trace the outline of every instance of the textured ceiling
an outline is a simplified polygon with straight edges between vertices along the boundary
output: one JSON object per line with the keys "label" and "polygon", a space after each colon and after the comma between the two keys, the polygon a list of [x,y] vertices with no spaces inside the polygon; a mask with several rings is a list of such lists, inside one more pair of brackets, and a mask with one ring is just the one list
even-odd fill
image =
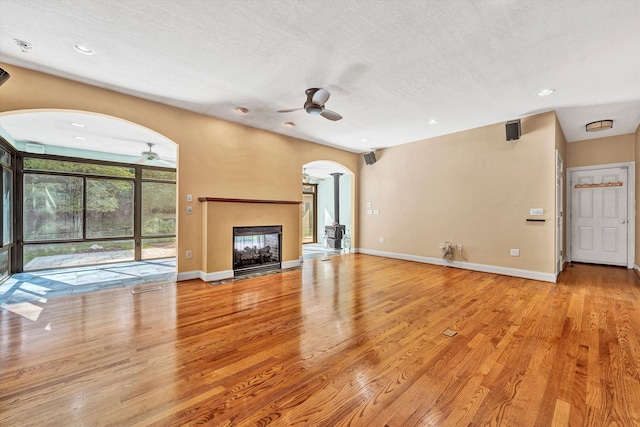
{"label": "textured ceiling", "polygon": [[[353,0],[330,1],[126,0],[115,2],[88,0],[0,0],[0,60],[274,132],[358,152],[400,144],[513,119],[538,112],[556,110],[567,140],[573,141],[634,132],[640,121],[640,0],[569,0],[399,1]],[[308,87],[323,87],[332,93],[325,107],[341,114],[345,119],[335,122],[300,111],[283,114],[276,110],[302,107]],[[614,119],[614,128],[606,133],[586,134],[584,124],[598,119]],[[80,55],[71,48],[75,42],[94,48],[95,56]],[[34,45],[30,52],[23,54],[12,39],[20,39]],[[543,98],[536,94],[546,87],[557,91]],[[242,116],[234,110],[239,105],[251,110]],[[284,127],[284,121],[295,121],[295,128]],[[432,118],[439,123],[426,124]]]}

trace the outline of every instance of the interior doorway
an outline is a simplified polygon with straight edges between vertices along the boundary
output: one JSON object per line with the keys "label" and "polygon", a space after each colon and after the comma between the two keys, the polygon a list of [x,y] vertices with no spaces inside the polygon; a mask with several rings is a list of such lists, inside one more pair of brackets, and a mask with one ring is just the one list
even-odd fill
{"label": "interior doorway", "polygon": [[303,183],[302,212],[302,244],[318,243],[317,236],[317,184],[307,183],[308,184]]}
{"label": "interior doorway", "polygon": [[633,217],[634,195],[634,173],[632,164],[615,164],[570,169],[569,188],[567,194],[570,198],[570,257],[571,261],[632,267],[634,256],[634,226]]}
{"label": "interior doorway", "polygon": [[[305,249],[313,250],[312,245],[316,245],[315,250],[332,249],[332,254],[336,248],[340,252],[350,247],[351,237],[354,221],[354,188],[355,182],[353,172],[336,162],[325,160],[318,160],[303,165],[302,172],[302,228],[301,243],[304,255]],[[340,246],[329,248],[330,239],[336,236],[327,236],[327,230],[333,227],[339,227],[342,231]]]}

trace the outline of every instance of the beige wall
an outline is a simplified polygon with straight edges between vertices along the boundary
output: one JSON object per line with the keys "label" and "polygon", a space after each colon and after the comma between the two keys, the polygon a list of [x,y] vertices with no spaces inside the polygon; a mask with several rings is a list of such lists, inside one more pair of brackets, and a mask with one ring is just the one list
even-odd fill
{"label": "beige wall", "polygon": [[567,144],[567,167],[574,167],[598,165],[614,163],[630,162],[634,161],[634,134],[620,135],[572,142]]}
{"label": "beige wall", "polygon": [[[369,166],[360,161],[360,194],[359,203],[360,247],[368,250],[442,259],[438,243],[448,241],[462,245],[467,262],[472,263],[553,274],[555,254],[555,151],[557,141],[555,112],[522,118],[522,136],[518,141],[506,142],[503,123],[497,124],[377,151],[378,162]],[[544,208],[545,223],[526,223],[530,208]],[[379,215],[367,215],[367,202],[380,211]],[[510,257],[510,248],[520,249],[520,257]],[[384,243],[379,242],[380,237],[385,239]]]}
{"label": "beige wall", "polygon": [[[65,109],[94,112],[121,118],[146,127],[167,137],[178,145],[178,272],[202,271],[209,274],[203,257],[202,204],[194,201],[192,215],[186,215],[186,193],[197,197],[217,197],[301,201],[302,165],[315,160],[326,160],[338,162],[357,174],[359,156],[352,153],[224,121],[157,103],[6,64],[0,65],[11,74],[11,78],[1,89],[0,112],[34,109]],[[287,257],[284,261],[298,260],[301,252],[300,233],[298,228],[296,243],[287,239],[283,250]],[[193,259],[185,259],[186,249],[193,250]],[[354,237],[357,238],[358,227],[354,217]]]}

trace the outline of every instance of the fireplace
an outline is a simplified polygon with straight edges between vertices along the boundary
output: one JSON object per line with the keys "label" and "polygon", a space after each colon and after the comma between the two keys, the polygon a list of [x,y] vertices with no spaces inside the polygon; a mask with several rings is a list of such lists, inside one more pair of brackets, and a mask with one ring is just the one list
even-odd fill
{"label": "fireplace", "polygon": [[233,264],[234,276],[244,275],[253,273],[281,268],[281,248],[282,226],[248,226],[246,227],[233,227]]}

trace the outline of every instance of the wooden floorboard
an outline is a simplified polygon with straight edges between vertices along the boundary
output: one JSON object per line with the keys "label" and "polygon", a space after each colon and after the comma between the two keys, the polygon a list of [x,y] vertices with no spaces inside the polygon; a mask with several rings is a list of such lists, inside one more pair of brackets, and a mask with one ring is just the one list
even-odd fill
{"label": "wooden floorboard", "polygon": [[[0,426],[145,426],[202,425],[225,426],[485,426],[640,426],[640,281],[633,271],[622,268],[577,264],[569,265],[556,284],[358,254],[305,261],[301,269],[214,286],[199,280],[162,284],[162,291],[133,294],[127,289],[51,299],[24,306],[32,320],[4,309],[0,311]],[[458,332],[453,338],[442,335],[447,328]]]}

